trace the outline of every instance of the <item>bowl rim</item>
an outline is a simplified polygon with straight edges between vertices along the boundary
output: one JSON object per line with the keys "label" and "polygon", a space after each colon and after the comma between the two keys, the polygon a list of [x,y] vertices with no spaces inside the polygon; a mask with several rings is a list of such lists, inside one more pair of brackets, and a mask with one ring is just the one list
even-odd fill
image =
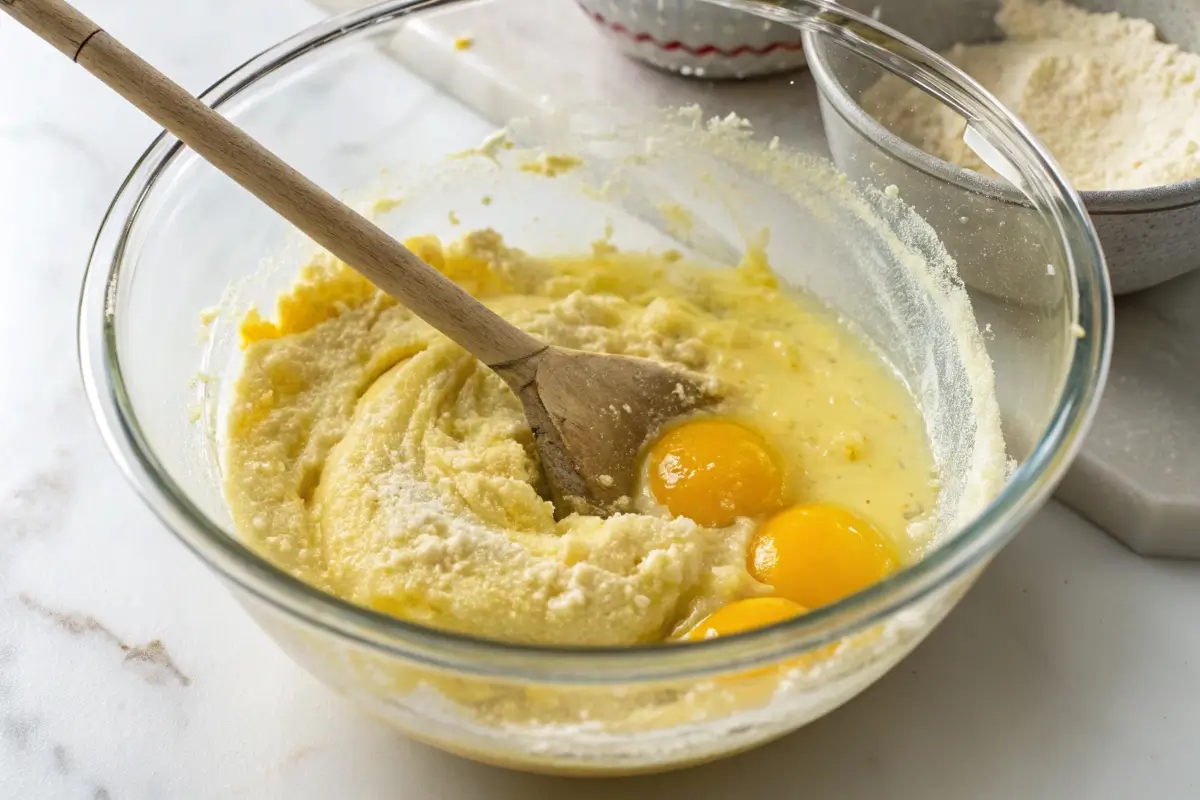
{"label": "bowl rim", "polygon": [[[1000,181],[943,160],[919,148],[893,133],[865,110],[833,75],[827,63],[826,48],[830,43],[827,39],[805,43],[809,67],[824,99],[828,101],[845,121],[874,143],[912,167],[934,178],[977,193],[1001,199],[1005,202],[1020,202],[1008,186]],[[1200,178],[1134,189],[1078,190],[1089,214],[1100,216],[1122,216],[1178,210],[1200,205]]]}
{"label": "bowl rim", "polygon": [[[162,132],[136,162],[106,211],[88,260],[80,300],[77,336],[82,377],[92,411],[111,455],[139,495],[171,532],[229,584],[239,599],[253,597],[290,622],[315,628],[360,646],[434,668],[473,675],[570,684],[605,684],[706,676],[773,663],[854,634],[951,585],[958,578],[975,574],[1042,504],[1064,473],[1093,417],[1106,376],[1112,340],[1112,300],[1100,245],[1080,200],[1040,146],[1011,114],[998,106],[993,110],[1030,149],[1061,203],[1055,205],[1073,284],[1065,299],[1083,336],[1071,342],[1066,376],[1051,419],[1026,460],[986,508],[922,560],[859,593],[795,619],[729,637],[681,646],[668,643],[603,648],[528,645],[480,638],[429,628],[366,609],[315,589],[264,560],[201,511],[162,466],[142,432],[123,377],[117,343],[118,301],[126,241],[146,197],[184,147],[174,137]],[[269,48],[227,73],[199,97],[217,107],[266,76],[318,47],[422,10],[471,0],[385,0],[367,8],[328,18]],[[899,34],[826,0],[799,0],[811,12],[836,13],[891,40]],[[935,72],[951,77],[968,95],[979,94],[960,72],[929,51],[923,53]],[[992,106],[985,93],[979,102]]]}

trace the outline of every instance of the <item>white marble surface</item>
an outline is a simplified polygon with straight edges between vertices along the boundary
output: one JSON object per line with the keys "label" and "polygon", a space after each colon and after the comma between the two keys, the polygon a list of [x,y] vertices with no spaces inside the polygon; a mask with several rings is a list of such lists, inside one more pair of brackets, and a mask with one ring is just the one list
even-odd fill
{"label": "white marble surface", "polygon": [[[826,719],[758,752],[683,773],[616,782],[569,781],[526,776],[474,765],[409,742],[352,709],[288,661],[243,614],[223,588],[143,507],[113,467],[91,422],[77,374],[74,335],[76,292],[94,231],[121,178],[155,132],[152,125],[59,55],[0,17],[0,363],[0,798],[353,797],[359,798],[580,797],[1014,797],[1200,797],[1200,622],[1200,564],[1139,559],[1060,506],[1051,505],[1002,553],[973,592],[924,646],[873,689]],[[301,0],[79,0],[80,7],[193,91],[246,57],[321,16]]]}

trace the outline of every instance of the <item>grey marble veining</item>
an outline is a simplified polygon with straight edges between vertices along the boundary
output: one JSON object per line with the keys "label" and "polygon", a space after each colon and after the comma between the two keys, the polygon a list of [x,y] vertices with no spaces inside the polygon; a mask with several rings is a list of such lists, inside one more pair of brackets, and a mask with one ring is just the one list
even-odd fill
{"label": "grey marble veining", "polygon": [[[171,537],[120,478],[91,422],[77,375],[74,323],[78,286],[94,232],[117,185],[155,132],[154,126],[49,48],[0,18],[0,414],[0,798],[406,798],[582,798],[682,796],[704,800],[744,795],[838,797],[1195,797],[1200,789],[1194,754],[1200,743],[1200,632],[1193,619],[1200,602],[1200,566],[1140,559],[1053,503],[998,557],[977,587],[919,650],[861,698],[791,737],[738,758],[686,772],[626,781],[593,783],[526,776],[463,762],[406,740],[350,708],[283,656],[253,625],[217,579]],[[227,69],[321,15],[300,0],[179,0],[79,0],[80,7],[192,90],[201,90]],[[592,33],[568,0],[537,11],[584,44]],[[529,23],[534,0],[521,0]]]}

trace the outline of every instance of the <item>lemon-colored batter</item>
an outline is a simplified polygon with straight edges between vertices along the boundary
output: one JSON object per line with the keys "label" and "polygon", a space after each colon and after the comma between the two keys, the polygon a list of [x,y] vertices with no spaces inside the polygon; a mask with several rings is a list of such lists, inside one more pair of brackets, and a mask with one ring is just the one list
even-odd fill
{"label": "lemon-colored batter", "polygon": [[[325,257],[306,269],[292,291],[280,299],[275,322],[251,313],[244,323],[245,361],[230,414],[226,461],[227,494],[237,527],[268,559],[327,592],[415,622],[485,637],[528,643],[617,645],[656,641],[678,634],[730,601],[771,593],[747,572],[747,549],[760,519],[740,519],[725,528],[705,528],[685,517],[672,518],[647,491],[631,513],[604,519],[574,516],[560,522],[532,486],[539,466],[519,403],[499,378],[342,264]],[[589,256],[537,259],[507,248],[495,233],[482,230],[447,248],[430,236],[407,244],[498,312],[543,340],[569,347],[641,356],[679,364],[713,378],[723,399],[720,415],[750,424],[778,453],[783,465],[786,503],[829,503],[851,510],[881,530],[903,560],[912,551],[906,528],[933,508],[932,465],[922,421],[907,390],[861,341],[821,310],[779,287],[760,253],[753,249],[738,269],[708,269],[680,261],[677,254],[633,254],[602,247]]]}

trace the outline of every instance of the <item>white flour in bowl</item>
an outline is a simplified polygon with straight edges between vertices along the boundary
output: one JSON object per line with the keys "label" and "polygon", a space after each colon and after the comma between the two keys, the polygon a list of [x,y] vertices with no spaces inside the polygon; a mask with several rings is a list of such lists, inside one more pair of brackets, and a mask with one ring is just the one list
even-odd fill
{"label": "white flour in bowl", "polygon": [[[1137,189],[1200,177],[1200,56],[1159,41],[1152,23],[1115,14],[1090,13],[1058,0],[1004,0],[996,20],[1006,40],[983,44],[955,44],[945,57],[983,84],[1030,126],[1060,163],[1078,190]],[[944,160],[987,174],[993,174],[963,142],[965,120],[947,106],[909,84],[888,77],[864,93],[863,106],[898,135]]]}

